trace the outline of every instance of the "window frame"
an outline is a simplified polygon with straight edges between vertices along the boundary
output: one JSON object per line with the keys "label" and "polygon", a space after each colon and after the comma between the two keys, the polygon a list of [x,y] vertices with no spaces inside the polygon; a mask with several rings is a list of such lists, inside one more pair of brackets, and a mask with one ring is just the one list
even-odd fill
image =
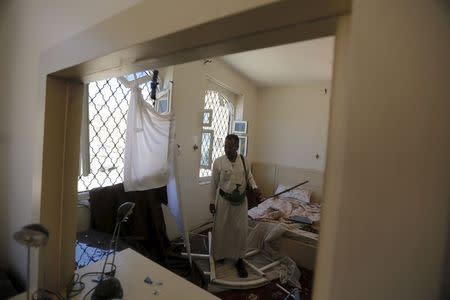
{"label": "window frame", "polygon": [[[208,157],[209,157],[208,162],[207,164],[202,164],[202,157],[200,157],[200,168],[202,168],[211,169],[213,162],[212,156],[213,152],[214,146],[215,131],[212,129],[203,129],[202,132],[202,142],[203,140],[203,134],[208,133],[211,135],[210,144],[209,142]],[[210,176],[204,176],[201,178],[208,177],[212,177]]]}
{"label": "window frame", "polygon": [[[148,95],[143,94],[144,99],[150,103],[154,107],[155,111],[163,115],[171,112],[171,85],[161,90],[161,85],[158,85],[156,101],[149,101],[149,83],[152,79],[151,75],[153,74],[153,70],[145,70],[145,75],[140,77],[134,76],[135,79],[130,81],[125,76],[133,75],[134,73],[122,76],[95,81],[87,83],[86,92],[87,117],[86,119],[87,123],[88,137],[87,146],[89,150],[89,172],[86,174],[79,173],[77,181],[77,190],[78,194],[83,194],[94,188],[110,186],[110,184],[117,184],[123,181],[123,168],[118,172],[118,165],[123,164],[124,158],[124,149],[122,152],[117,146],[126,136],[126,126],[129,104],[130,91],[133,86],[137,84],[142,90],[146,89]],[[116,124],[111,131],[101,117],[102,125],[98,125],[98,130],[92,137],[89,133],[93,125],[91,124],[96,116],[101,114],[102,107],[99,109],[93,101],[99,95],[103,98],[106,106],[106,101],[111,101],[112,96],[117,103],[125,100],[127,103],[126,111]],[[110,158],[111,153],[118,150],[119,156],[111,167],[104,167],[100,154],[100,150],[96,151],[91,147],[97,135],[100,144],[99,149],[110,150],[105,155]],[[119,109],[122,113],[122,109],[117,106],[111,111],[110,109],[105,120],[114,119],[114,113]],[[96,84],[98,91],[94,96],[89,94],[89,84]],[[163,112],[159,112],[160,103],[167,100],[167,111]],[[118,87],[113,91],[109,82],[113,79],[117,81]],[[111,140],[116,150],[112,151],[106,146],[109,139]],[[94,159],[100,162],[100,166],[97,170],[92,168]],[[103,91],[106,85],[112,93],[105,101],[105,95],[108,90]],[[121,135],[115,141],[112,134],[117,129]],[[118,175],[115,179],[109,176],[110,171],[117,171]],[[118,98],[115,94],[119,88],[123,94],[123,98]],[[102,130],[107,133],[106,137],[100,137],[98,133]],[[102,177],[97,177],[99,173],[106,173],[106,177],[103,180]],[[118,127],[125,125],[125,130],[123,134]],[[94,106],[95,110],[92,116],[90,111]],[[99,83],[105,81],[101,89]],[[92,178],[83,178],[88,176],[92,176]]]}
{"label": "window frame", "polygon": [[[201,137],[203,134],[203,132],[211,130],[214,131],[214,129],[208,128],[203,124],[203,115],[205,111],[212,111],[211,117],[212,116],[211,120],[213,120],[214,113],[214,109],[205,108],[206,104],[205,99],[209,91],[218,93],[219,101],[225,101],[224,105],[228,111],[228,115],[226,135],[232,132],[232,125],[235,119],[235,104],[237,96],[238,95],[218,84],[216,80],[212,80],[208,77],[208,85],[204,92],[204,98],[202,114],[201,127]],[[202,144],[203,140],[201,138],[200,147],[200,161],[198,165],[198,176],[200,184],[205,184],[210,183],[211,179],[211,175],[205,176],[201,176],[201,170],[206,168],[202,167],[201,163],[202,157]],[[212,154],[210,154],[211,159],[211,165],[209,168],[211,171],[213,162],[217,158],[213,158]],[[211,151],[214,152],[214,140],[213,142]],[[216,138],[216,132],[214,132],[214,138]],[[212,121],[210,126],[212,127]]]}

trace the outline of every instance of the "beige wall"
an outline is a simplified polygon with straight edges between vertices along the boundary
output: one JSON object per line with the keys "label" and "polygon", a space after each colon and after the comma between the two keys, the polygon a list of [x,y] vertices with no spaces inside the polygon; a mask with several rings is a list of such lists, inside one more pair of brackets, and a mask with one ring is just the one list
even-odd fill
{"label": "beige wall", "polygon": [[448,273],[444,278],[445,259],[449,256],[450,156],[450,107],[448,86],[450,78],[450,3],[446,1],[398,1],[380,0],[376,1],[353,1],[352,16],[340,19],[336,42],[337,46],[330,120],[330,133],[325,184],[325,206],[322,221],[314,299],[445,299],[439,288],[446,282],[448,292]]}
{"label": "beige wall", "polygon": [[[255,161],[319,170],[323,171],[325,167],[326,147],[328,128],[330,90],[331,82],[317,83],[288,87],[271,87],[258,89],[258,99],[256,112],[257,118],[257,124],[255,148]],[[320,155],[318,160],[316,154]]]}
{"label": "beige wall", "polygon": [[0,63],[4,69],[0,78],[0,85],[2,92],[0,98],[0,159],[1,168],[0,177],[0,218],[2,222],[0,229],[0,265],[11,269],[25,279],[26,265],[26,249],[13,241],[12,234],[26,224],[39,221],[40,199],[40,184],[33,176],[34,172],[39,173],[43,170],[36,170],[36,157],[42,158],[42,137],[37,136],[35,129],[43,126],[43,98],[39,100],[39,56],[44,50],[69,37],[138,2],[138,1],[105,0],[93,1],[84,0],[75,2],[71,1],[26,1],[2,1],[0,5]]}
{"label": "beige wall", "polygon": [[[178,160],[178,166],[181,198],[184,204],[184,214],[190,229],[211,220],[211,215],[209,211],[209,184],[199,184],[199,172],[200,150],[193,151],[193,136],[201,137],[201,117],[204,104],[204,93],[207,86],[208,77],[212,77],[235,93],[240,94],[243,101],[243,114],[250,124],[254,124],[255,120],[256,90],[255,86],[219,60],[213,59],[212,63],[205,64],[200,61],[174,66],[173,73],[173,110],[175,114],[176,126],[176,143],[180,145]],[[171,218],[166,214],[169,236],[173,238],[177,234]],[[249,158],[251,161],[253,150],[253,142],[249,143]],[[249,135],[254,135],[254,128],[249,127]]]}

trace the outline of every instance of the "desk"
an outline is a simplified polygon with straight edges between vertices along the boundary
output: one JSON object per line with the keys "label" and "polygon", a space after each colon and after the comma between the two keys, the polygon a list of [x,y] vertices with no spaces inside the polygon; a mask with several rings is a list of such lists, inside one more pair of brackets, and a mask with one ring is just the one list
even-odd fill
{"label": "desk", "polygon": [[[123,299],[129,299],[133,300],[144,299],[154,299],[163,300],[168,299],[172,300],[181,299],[220,299],[215,296],[175,274],[131,249],[126,249],[116,254],[115,263],[117,267],[116,276],[120,281],[123,289]],[[80,275],[90,272],[101,272],[104,261],[100,261],[80,269],[77,273]],[[84,295],[97,284],[91,280],[96,276],[87,276],[82,280],[86,285],[82,293],[71,299],[83,299]],[[152,279],[153,284],[148,284],[143,281],[147,276]],[[160,287],[155,284],[158,281],[163,283]],[[153,294],[156,289],[158,291],[158,295]]]}

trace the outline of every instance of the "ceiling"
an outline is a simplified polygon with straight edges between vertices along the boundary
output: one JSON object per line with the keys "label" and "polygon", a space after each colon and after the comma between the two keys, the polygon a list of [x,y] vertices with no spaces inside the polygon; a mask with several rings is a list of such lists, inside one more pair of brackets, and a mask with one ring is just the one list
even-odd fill
{"label": "ceiling", "polygon": [[228,65],[254,82],[257,86],[282,86],[295,85],[320,81],[330,81],[332,77],[332,71],[335,37],[327,37],[268,48],[244,52],[221,57]]}

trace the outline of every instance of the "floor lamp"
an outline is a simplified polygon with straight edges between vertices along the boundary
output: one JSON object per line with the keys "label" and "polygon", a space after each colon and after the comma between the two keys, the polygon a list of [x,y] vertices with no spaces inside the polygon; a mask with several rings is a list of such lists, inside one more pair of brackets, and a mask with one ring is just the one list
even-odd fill
{"label": "floor lamp", "polygon": [[[27,247],[27,300],[30,300],[30,286],[31,282],[30,277],[30,251],[31,247],[39,248],[46,245],[48,241],[49,237],[49,233],[47,229],[43,225],[39,224],[31,224],[25,226],[19,231],[14,234],[14,238],[18,243],[23,245]],[[50,296],[45,293],[45,291],[39,291],[38,299],[50,299]]]}

